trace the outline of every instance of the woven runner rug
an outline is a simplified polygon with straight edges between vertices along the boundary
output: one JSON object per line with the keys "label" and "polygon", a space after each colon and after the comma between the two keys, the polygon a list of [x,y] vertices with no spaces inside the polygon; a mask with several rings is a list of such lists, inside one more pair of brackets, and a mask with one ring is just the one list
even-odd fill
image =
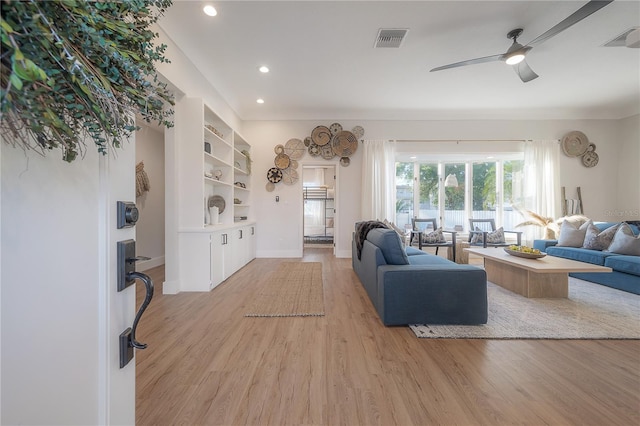
{"label": "woven runner rug", "polygon": [[570,277],[568,299],[530,299],[511,292],[488,282],[488,301],[489,307],[488,324],[475,326],[422,325],[410,325],[411,330],[420,338],[487,339],[640,339],[640,296]]}
{"label": "woven runner rug", "polygon": [[318,262],[285,262],[280,264],[278,269],[271,274],[260,288],[249,307],[246,317],[279,317],[302,316],[324,316],[322,264]]}

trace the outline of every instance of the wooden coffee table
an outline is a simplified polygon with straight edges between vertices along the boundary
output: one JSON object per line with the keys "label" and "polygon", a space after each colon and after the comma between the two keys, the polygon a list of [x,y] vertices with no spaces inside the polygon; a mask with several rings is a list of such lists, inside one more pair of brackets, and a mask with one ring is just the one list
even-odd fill
{"label": "wooden coffee table", "polygon": [[465,248],[466,252],[483,257],[488,281],[514,292],[529,298],[568,298],[568,272],[611,272],[612,268],[547,255],[546,257],[538,259],[530,259],[513,256],[508,254],[501,248]]}

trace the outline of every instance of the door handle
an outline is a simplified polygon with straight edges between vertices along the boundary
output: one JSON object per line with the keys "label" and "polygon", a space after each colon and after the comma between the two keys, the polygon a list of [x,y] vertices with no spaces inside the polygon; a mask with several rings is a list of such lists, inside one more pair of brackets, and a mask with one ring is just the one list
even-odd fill
{"label": "door handle", "polygon": [[144,273],[134,271],[127,273],[126,277],[128,281],[134,281],[138,279],[144,283],[146,292],[144,300],[137,312],[132,326],[127,328],[119,337],[120,347],[120,368],[126,366],[133,357],[134,353],[134,348],[141,350],[146,349],[148,345],[137,341],[135,336],[138,324],[141,318],[151,301],[154,293],[154,287],[152,279]]}

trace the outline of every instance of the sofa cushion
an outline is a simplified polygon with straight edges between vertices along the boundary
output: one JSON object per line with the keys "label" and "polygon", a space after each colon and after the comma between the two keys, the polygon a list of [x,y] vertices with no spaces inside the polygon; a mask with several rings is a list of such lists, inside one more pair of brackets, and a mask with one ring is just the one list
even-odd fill
{"label": "sofa cushion", "polygon": [[608,250],[611,252],[624,255],[636,256],[640,256],[640,236],[635,236],[632,230],[628,224],[623,223],[618,229]]}
{"label": "sofa cushion", "polygon": [[582,247],[584,242],[585,237],[588,227],[592,222],[589,220],[578,227],[578,225],[572,223],[566,220],[564,220],[561,225],[560,230],[560,235],[558,239],[558,246],[563,247]]}
{"label": "sofa cushion", "polygon": [[547,254],[554,256],[603,266],[607,257],[612,255],[612,253],[602,251],[598,251],[580,248],[552,246],[546,249]]}
{"label": "sofa cushion", "polygon": [[618,255],[613,255],[606,258],[604,266],[608,266],[614,270],[620,272],[628,273],[634,275],[640,276],[640,257],[636,256]]}
{"label": "sofa cushion", "polygon": [[434,255],[427,254],[427,256],[413,256],[409,257],[409,264],[412,265],[452,265],[452,262],[442,257]]}
{"label": "sofa cushion", "polygon": [[425,255],[429,254],[421,250],[417,249],[413,247],[407,246],[405,249],[407,256]]}
{"label": "sofa cushion", "polygon": [[398,234],[393,230],[385,228],[376,228],[369,231],[366,238],[370,242],[380,248],[387,264],[396,265],[405,265],[409,264],[408,256]]}
{"label": "sofa cushion", "polygon": [[602,230],[597,225],[589,224],[587,228],[583,244],[583,248],[593,250],[606,250],[611,244],[618,228],[619,224],[614,225]]}

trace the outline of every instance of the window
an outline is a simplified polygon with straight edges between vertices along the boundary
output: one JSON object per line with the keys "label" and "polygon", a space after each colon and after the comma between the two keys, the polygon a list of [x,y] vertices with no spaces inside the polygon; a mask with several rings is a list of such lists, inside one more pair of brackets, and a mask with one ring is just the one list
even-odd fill
{"label": "window", "polygon": [[503,226],[507,229],[514,229],[515,225],[521,222],[522,218],[514,207],[523,203],[522,181],[523,165],[522,153],[499,156],[488,160],[422,162],[418,161],[406,161],[396,163],[396,224],[401,227],[410,227],[412,217],[425,218],[437,218],[439,226],[461,232],[468,232],[468,218],[493,218],[498,226]]}

